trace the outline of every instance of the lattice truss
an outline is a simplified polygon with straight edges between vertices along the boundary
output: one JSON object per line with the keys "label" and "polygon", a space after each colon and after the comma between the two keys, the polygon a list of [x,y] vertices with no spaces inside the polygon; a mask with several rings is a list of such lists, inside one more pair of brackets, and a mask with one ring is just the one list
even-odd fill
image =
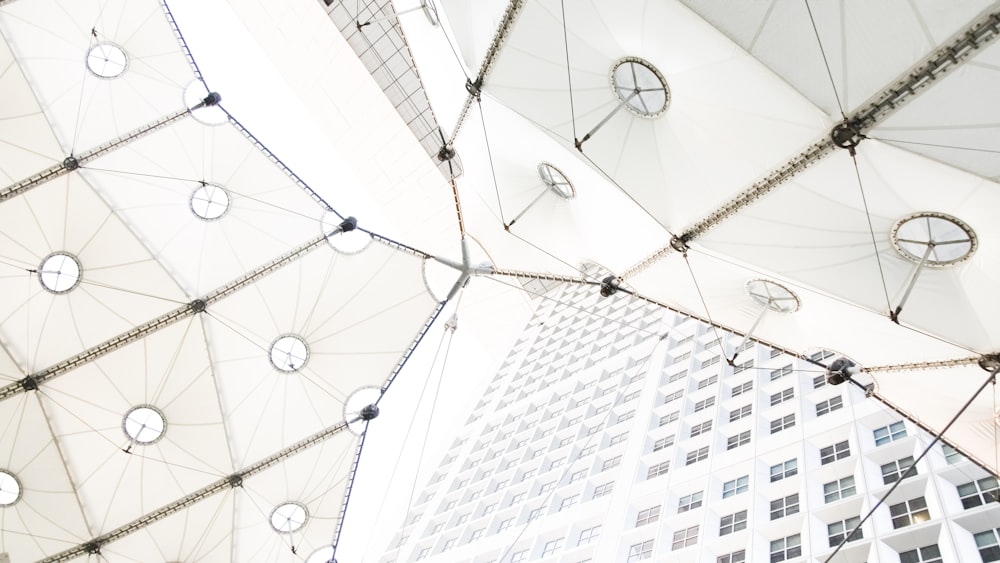
{"label": "lattice truss", "polygon": [[[849,357],[873,385],[872,394],[932,431],[941,430],[993,370],[1000,343],[996,211],[1000,206],[996,103],[997,6],[970,0],[947,6],[846,2],[843,9],[798,2],[731,4],[723,0],[598,2],[512,1],[471,12],[459,2],[420,3],[427,18],[406,24],[413,44],[445,52],[466,101],[436,111],[456,123],[449,135],[422,101],[410,108],[407,95],[389,98],[420,125],[417,139],[442,174],[438,193],[399,196],[441,202],[458,220],[462,258],[435,256],[358,227],[283,165],[225,109],[197,68],[166,5],[152,1],[0,0],[0,326],[0,551],[15,561],[284,560],[326,557],[336,540],[371,410],[444,306],[474,277],[521,280],[521,292],[559,281],[590,284],[609,299],[628,292],[804,358],[821,347]],[[996,386],[974,399],[944,438],[996,473]],[[320,2],[329,13],[346,9],[359,25],[336,28],[391,41],[405,18],[368,26],[395,6]],[[413,64],[408,51],[397,44],[384,56],[366,65]],[[586,260],[615,274],[597,278],[578,268]],[[407,215],[440,216],[434,202],[426,209],[406,205]]]}

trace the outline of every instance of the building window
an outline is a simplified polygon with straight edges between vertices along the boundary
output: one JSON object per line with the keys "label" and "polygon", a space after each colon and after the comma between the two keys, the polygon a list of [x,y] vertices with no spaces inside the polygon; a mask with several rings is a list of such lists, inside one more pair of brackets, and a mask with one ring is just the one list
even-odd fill
{"label": "building window", "polygon": [[631,563],[642,560],[648,559],[652,559],[652,555],[654,544],[654,540],[647,540],[640,543],[631,545],[629,551],[627,562]]}
{"label": "building window", "polygon": [[659,420],[659,426],[663,426],[670,423],[677,421],[679,417],[679,412],[674,412],[667,415],[662,416]]}
{"label": "building window", "polygon": [[709,349],[713,348],[717,346],[721,343],[721,338],[717,338],[709,342],[704,345],[704,349]]}
{"label": "building window", "polygon": [[902,421],[898,421],[887,426],[876,429],[873,431],[876,447],[896,440],[904,437],[907,435],[905,425]]}
{"label": "building window", "polygon": [[746,563],[746,555],[745,550],[740,550],[738,551],[724,555],[718,557],[716,563]]}
{"label": "building window", "polygon": [[521,492],[523,493],[519,493],[512,496],[511,499],[509,506],[512,506],[522,501],[526,495],[526,493]]}
{"label": "building window", "polygon": [[611,446],[616,444],[621,443],[626,441],[628,437],[628,432],[623,432],[611,438],[608,445]]}
{"label": "building window", "polygon": [[824,375],[820,375],[813,378],[812,382],[813,386],[813,389],[818,389],[828,384],[824,373]]}
{"label": "building window", "polygon": [[431,547],[425,547],[420,550],[416,558],[417,560],[421,560],[426,558],[430,552],[431,551]]}
{"label": "building window", "polygon": [[719,363],[721,358],[717,355],[707,360],[701,361],[701,368],[706,368],[712,365]]}
{"label": "building window", "polygon": [[733,368],[733,375],[738,374],[754,367],[754,362],[752,359],[735,365]]}
{"label": "building window", "polygon": [[821,464],[825,465],[850,456],[851,455],[848,441],[842,441],[831,446],[825,447],[820,450]]}
{"label": "building window", "polygon": [[449,510],[455,507],[457,503],[457,501],[456,500],[452,500],[445,505],[445,510]]}
{"label": "building window", "polygon": [[828,525],[828,539],[830,547],[836,547],[842,542],[848,542],[863,539],[863,532],[860,528],[847,539],[845,539],[860,522],[860,516],[855,516],[842,521],[835,522]]}
{"label": "building window", "polygon": [[562,511],[573,506],[577,502],[579,495],[573,495],[562,500],[560,506],[559,511]]}
{"label": "building window", "polygon": [[690,352],[686,352],[676,357],[674,361],[675,363],[690,359],[691,354]]}
{"label": "building window", "polygon": [[694,412],[699,412],[708,408],[715,404],[715,397],[713,396],[701,401],[695,402]]}
{"label": "building window", "polygon": [[825,401],[822,401],[816,404],[816,413],[817,417],[824,415],[842,408],[843,406],[843,402],[842,397],[839,395]]}
{"label": "building window", "polygon": [[729,417],[729,422],[734,422],[740,419],[750,416],[752,413],[752,405],[748,404],[741,407],[730,412]]}
{"label": "building window", "polygon": [[771,371],[770,374],[770,381],[774,381],[788,375],[792,373],[792,365],[790,364]]}
{"label": "building window", "polygon": [[709,377],[698,382],[697,387],[699,389],[703,389],[715,383],[719,380],[717,375],[712,375],[714,376]]}
{"label": "building window", "polygon": [[683,370],[675,374],[669,375],[667,382],[672,383],[684,378],[688,375],[687,370]]}
{"label": "building window", "polygon": [[698,536],[699,528],[697,525],[674,532],[672,546],[672,550],[676,550],[696,544],[698,541]]}
{"label": "building window", "polygon": [[751,437],[751,431],[747,430],[735,436],[727,438],[727,450],[731,450],[743,445],[749,444]]}
{"label": "building window", "polygon": [[471,493],[469,500],[474,500],[479,498],[482,494],[482,490],[478,490]]}
{"label": "building window", "polygon": [[592,454],[596,451],[597,444],[592,444],[582,449],[581,449],[577,457],[579,459],[588,456]]}
{"label": "building window", "polygon": [[609,482],[596,487],[595,487],[592,498],[597,498],[611,493],[613,489],[614,484],[613,482]]}
{"label": "building window", "polygon": [[890,513],[893,525],[896,529],[925,521],[930,518],[925,499],[921,496],[896,504],[890,506]]}
{"label": "building window", "polygon": [[957,489],[963,505],[967,509],[993,502],[998,500],[998,480],[992,476],[957,486]]}
{"label": "building window", "polygon": [[653,451],[658,451],[664,449],[673,445],[675,440],[675,436],[671,435],[664,438],[659,439],[654,442]]}
{"label": "building window", "polygon": [[900,563],[942,563],[941,555],[938,546],[933,544],[916,549],[900,553]]}
{"label": "building window", "polygon": [[638,527],[655,522],[659,519],[661,507],[661,504],[647,509],[641,510],[638,512],[635,526]]}
{"label": "building window", "polygon": [[622,458],[623,457],[619,455],[604,461],[602,465],[602,471],[610,469],[620,465]]}
{"label": "building window", "polygon": [[535,508],[530,511],[526,522],[531,522],[538,519],[541,515],[543,510],[542,508]]}
{"label": "building window", "polygon": [[501,490],[507,486],[508,482],[507,480],[500,480],[502,481],[498,481],[495,487],[495,491],[497,491]]}
{"label": "building window", "polygon": [[543,548],[542,557],[554,554],[562,547],[563,538],[556,538],[558,539],[551,540],[546,543]]}
{"label": "building window", "polygon": [[448,540],[447,540],[443,546],[442,551],[447,551],[454,547],[454,546],[457,542],[457,538],[452,538]]}
{"label": "building window", "polygon": [[527,561],[529,550],[524,550],[513,553],[511,556],[510,563],[521,563]]}
{"label": "building window", "polygon": [[474,541],[480,538],[483,534],[485,529],[483,528],[479,528],[481,529],[474,530],[470,535],[469,542]]}
{"label": "building window", "polygon": [[703,496],[703,492],[699,491],[699,492],[694,493],[680,497],[678,505],[677,513],[683,513],[702,506]]}
{"label": "building window", "polygon": [[622,398],[622,403],[626,403],[633,400],[638,399],[641,394],[641,390],[640,390],[629,393]]}
{"label": "building window", "polygon": [[605,404],[598,407],[596,409],[594,414],[601,414],[610,410],[610,402],[609,404]]}
{"label": "building window", "polygon": [[[914,462],[912,455],[886,464],[881,466],[881,472],[884,484],[889,484],[898,481]],[[916,474],[915,468],[910,474]]]}
{"label": "building window", "polygon": [[690,437],[695,437],[707,432],[711,431],[712,427],[712,421],[710,420],[699,424],[692,426],[690,433]]}
{"label": "building window", "polygon": [[797,493],[770,502],[770,519],[774,520],[798,513],[799,511],[799,496]]}
{"label": "building window", "polygon": [[997,540],[1000,538],[1000,528],[998,528],[974,534],[974,538],[982,560],[985,563],[1000,561],[1000,541]]}
{"label": "building window", "polygon": [[667,473],[669,469],[670,461],[669,460],[650,466],[647,473],[647,479],[651,479],[658,476],[663,475]]}
{"label": "building window", "polygon": [[734,386],[731,391],[731,397],[735,397],[741,395],[750,391],[753,389],[753,381],[752,380],[743,383],[739,385]]}
{"label": "building window", "polygon": [[942,444],[942,450],[944,454],[946,460],[948,464],[954,464],[965,459],[966,458],[953,447],[947,444]]}
{"label": "building window", "polygon": [[734,480],[725,482],[723,485],[723,489],[722,498],[728,498],[747,491],[748,489],[748,476],[742,476]]}
{"label": "building window", "polygon": [[797,459],[792,459],[770,467],[770,481],[774,482],[797,474]]}
{"label": "building window", "polygon": [[617,417],[617,424],[628,420],[635,416],[635,410],[633,410],[623,413]]}
{"label": "building window", "polygon": [[436,534],[440,532],[443,528],[444,527],[444,523],[438,523],[432,528],[431,533],[432,534]]}
{"label": "building window", "polygon": [[601,526],[597,524],[597,526],[592,527],[581,530],[578,541],[577,545],[580,546],[587,544],[595,540],[599,537]]}
{"label": "building window", "polygon": [[464,523],[468,521],[470,517],[470,513],[466,513],[459,516],[456,522],[456,526]]}
{"label": "building window", "polygon": [[483,514],[486,515],[490,514],[495,511],[496,507],[497,507],[497,503],[493,503],[488,505],[484,508],[484,510]]}
{"label": "building window", "polygon": [[834,354],[834,352],[827,350],[822,350],[815,353],[810,356],[810,359],[817,362],[832,357]]}
{"label": "building window", "polygon": [[797,534],[776,540],[770,541],[770,563],[776,563],[801,556],[801,538],[800,534]]}
{"label": "building window", "polygon": [[795,424],[795,413],[790,414],[770,422],[770,433],[773,434],[785,429],[793,427]]}
{"label": "building window", "polygon": [[569,483],[572,483],[584,478],[587,474],[587,470],[580,470],[575,472],[570,476]]}
{"label": "building window", "polygon": [[686,457],[686,465],[691,465],[700,461],[707,459],[709,452],[709,448],[710,447],[706,446],[694,451],[688,453]]}
{"label": "building window", "polygon": [[775,349],[771,349],[769,354],[770,358],[774,358],[779,356],[783,353],[781,352],[783,351]]}
{"label": "building window", "polygon": [[734,514],[723,516],[720,520],[720,528],[719,535],[722,536],[730,534],[747,528],[747,511],[743,510]]}
{"label": "building window", "polygon": [[824,497],[825,503],[833,502],[854,495],[856,491],[854,476],[849,476],[823,485],[824,491]]}
{"label": "building window", "polygon": [[551,461],[549,468],[550,470],[559,467],[565,463],[566,462],[566,458],[565,456],[563,457],[557,458]]}
{"label": "building window", "polygon": [[790,387],[781,391],[770,396],[770,405],[773,406],[777,405],[783,402],[794,398],[794,388]]}

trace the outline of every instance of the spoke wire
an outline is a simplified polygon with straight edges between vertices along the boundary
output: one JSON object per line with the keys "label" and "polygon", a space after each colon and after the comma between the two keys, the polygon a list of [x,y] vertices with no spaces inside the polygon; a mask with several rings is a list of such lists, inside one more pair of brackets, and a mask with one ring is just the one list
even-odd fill
{"label": "spoke wire", "polygon": [[869,139],[887,143],[905,144],[949,149],[970,151],[995,154],[1000,154],[1000,150],[969,147],[931,143],[878,137],[868,136]]}
{"label": "spoke wire", "polygon": [[690,263],[687,253],[683,254],[684,260],[699,297],[715,336],[720,341],[720,352],[723,357],[725,357],[725,350],[722,344],[722,339],[717,326],[711,315],[708,306],[697,278]]}

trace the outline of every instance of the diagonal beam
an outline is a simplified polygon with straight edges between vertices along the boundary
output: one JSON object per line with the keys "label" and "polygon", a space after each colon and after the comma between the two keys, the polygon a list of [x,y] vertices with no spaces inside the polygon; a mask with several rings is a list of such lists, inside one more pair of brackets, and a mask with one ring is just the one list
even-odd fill
{"label": "diagonal beam", "polygon": [[[875,95],[834,131],[842,130],[845,126],[859,136],[873,128],[897,110],[917,97],[919,93],[962,65],[987,46],[995,42],[1000,35],[1000,8],[995,7],[976,18],[935,51],[902,74],[898,79]],[[818,141],[699,222],[686,231],[682,237],[686,241],[692,240],[749,205],[838,147],[850,149],[831,134]]]}
{"label": "diagonal beam", "polygon": [[[348,428],[347,423],[343,422],[318,432],[246,467],[111,531],[64,551],[43,559],[38,563],[53,563],[69,561],[83,555],[99,553],[102,546],[121,539],[146,528],[156,522],[226,490],[242,486],[244,480],[255,476],[283,461],[324,442]],[[412,342],[402,354],[400,360],[383,385],[381,399],[391,384],[408,362],[416,348],[426,335],[448,301],[442,301],[437,305]],[[348,477],[348,484],[332,544],[335,548],[338,543],[350,496],[368,426],[359,442]]]}
{"label": "diagonal beam", "polygon": [[50,563],[65,562],[87,554],[99,554],[102,546],[126,537],[174,514],[215,495],[230,489],[242,486],[244,480],[252,477],[299,453],[324,442],[348,428],[346,423],[339,423],[287,447],[232,474],[214,482],[177,500],[144,515],[137,519],[88,541],[39,561],[39,563]]}
{"label": "diagonal beam", "polygon": [[183,109],[170,114],[145,125],[139,127],[119,137],[88,150],[78,155],[67,156],[62,162],[0,190],[0,202],[17,196],[44,183],[74,171],[84,164],[157,130],[161,129],[185,117],[191,113],[191,109]]}
{"label": "diagonal beam", "polygon": [[453,146],[458,134],[465,122],[472,105],[475,101],[479,100],[483,85],[494,63],[499,52],[524,4],[524,0],[511,0],[503,16],[474,81],[467,82],[466,87],[468,94],[452,134],[446,144],[447,148]]}
{"label": "diagonal beam", "polygon": [[[835,139],[833,134],[823,136],[798,154],[756,182],[719,208],[693,225],[678,238],[686,244],[739,212],[838,148],[852,149],[865,133],[875,127],[897,110],[914,99],[924,90],[966,62],[1000,37],[1000,9],[995,7],[976,18],[941,47],[909,69],[890,85],[879,92],[844,122],[835,128],[833,132],[849,132],[854,134],[855,140]],[[634,276],[677,248],[676,244],[668,244],[641,262],[626,270],[621,279]]]}
{"label": "diagonal beam", "polygon": [[159,330],[203,311],[210,305],[234,293],[307,254],[326,243],[328,237],[340,232],[352,230],[357,222],[352,218],[348,218],[333,232],[321,235],[264,264],[229,283],[193,301],[105,341],[59,363],[29,375],[23,379],[0,388],[0,402],[25,392],[37,389],[40,384],[64,374],[78,367],[91,362],[113,351],[144,338]]}

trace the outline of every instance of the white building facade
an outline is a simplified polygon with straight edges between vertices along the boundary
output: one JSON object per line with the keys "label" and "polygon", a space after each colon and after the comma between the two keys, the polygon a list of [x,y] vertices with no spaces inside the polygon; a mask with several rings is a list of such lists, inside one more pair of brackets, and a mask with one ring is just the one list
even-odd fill
{"label": "white building facade", "polygon": [[[828,385],[822,369],[805,361],[727,333],[620,293],[603,299],[593,285],[556,286],[539,299],[536,314],[486,390],[425,488],[417,491],[406,519],[379,562],[500,562],[549,561],[556,563],[661,561],[710,563],[824,561],[930,443],[933,438],[853,385]],[[833,558],[834,563],[990,562],[1000,560],[1000,512],[996,478],[939,442],[854,536]],[[834,353],[818,350],[812,357],[829,363]]]}

